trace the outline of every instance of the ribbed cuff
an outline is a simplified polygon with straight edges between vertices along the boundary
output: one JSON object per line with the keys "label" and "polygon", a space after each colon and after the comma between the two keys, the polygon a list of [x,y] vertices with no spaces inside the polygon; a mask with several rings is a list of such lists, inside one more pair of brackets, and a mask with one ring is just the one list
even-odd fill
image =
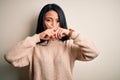
{"label": "ribbed cuff", "polygon": [[70,38],[74,40],[78,37],[80,33],[78,33],[74,31],[74,33],[73,31]]}
{"label": "ribbed cuff", "polygon": [[33,42],[38,43],[36,42],[40,42],[40,39],[38,34],[36,34],[32,36],[32,38]]}

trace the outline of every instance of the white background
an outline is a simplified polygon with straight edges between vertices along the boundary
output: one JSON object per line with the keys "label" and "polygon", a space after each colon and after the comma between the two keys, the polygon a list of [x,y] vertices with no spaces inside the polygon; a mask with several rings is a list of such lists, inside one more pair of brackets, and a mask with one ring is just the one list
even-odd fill
{"label": "white background", "polygon": [[29,68],[15,68],[9,64],[4,60],[4,55],[11,46],[27,37],[27,36],[31,36],[35,33],[37,21],[38,16],[41,9],[45,4],[50,3],[55,3],[61,6],[65,13],[68,25],[69,28],[73,28],[77,31],[78,31],[88,39],[94,42],[101,52],[99,56],[95,59],[92,61],[88,62],[76,61],[73,73],[74,77],[74,80],[120,80],[120,29],[120,0],[0,0],[0,80],[26,80],[27,78],[28,73],[26,70]]}

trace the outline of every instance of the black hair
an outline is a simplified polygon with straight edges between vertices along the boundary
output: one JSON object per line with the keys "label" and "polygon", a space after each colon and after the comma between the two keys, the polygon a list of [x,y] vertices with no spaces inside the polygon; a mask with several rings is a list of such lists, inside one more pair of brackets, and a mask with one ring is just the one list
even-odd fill
{"label": "black hair", "polygon": [[[44,23],[45,15],[48,11],[53,10],[57,12],[59,18],[60,24],[61,27],[65,29],[67,29],[67,25],[65,16],[63,11],[61,7],[60,7],[56,4],[48,4],[46,5],[42,8],[40,13],[38,19],[37,25],[36,34],[38,34],[44,31],[45,29]],[[63,37],[59,40],[64,41],[69,39],[69,37],[67,36]],[[41,40],[41,42],[44,42],[46,40]]]}

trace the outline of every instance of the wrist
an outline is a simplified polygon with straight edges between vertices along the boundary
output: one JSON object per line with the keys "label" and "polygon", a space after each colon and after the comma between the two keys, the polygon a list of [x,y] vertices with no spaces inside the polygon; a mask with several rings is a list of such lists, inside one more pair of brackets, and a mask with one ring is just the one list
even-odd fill
{"label": "wrist", "polygon": [[38,36],[39,39],[41,39],[41,33],[39,33]]}
{"label": "wrist", "polygon": [[69,29],[69,31],[68,36],[71,37],[71,36],[74,31],[73,29]]}

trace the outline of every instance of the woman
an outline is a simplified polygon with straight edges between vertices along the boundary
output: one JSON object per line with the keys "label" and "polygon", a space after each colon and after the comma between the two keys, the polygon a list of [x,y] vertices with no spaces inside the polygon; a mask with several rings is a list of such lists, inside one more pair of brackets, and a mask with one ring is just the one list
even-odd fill
{"label": "woman", "polygon": [[28,37],[24,40],[15,45],[12,49],[11,48],[5,56],[5,59],[14,66],[16,67],[20,67],[29,66],[30,79],[33,80],[73,80],[72,73],[73,68],[75,60],[85,61],[89,61],[95,58],[99,53],[95,46],[82,37],[80,34],[73,30],[67,28],[66,20],[62,9],[57,5],[55,4],[46,4],[42,9],[39,16],[38,21],[36,34],[31,37]]}

